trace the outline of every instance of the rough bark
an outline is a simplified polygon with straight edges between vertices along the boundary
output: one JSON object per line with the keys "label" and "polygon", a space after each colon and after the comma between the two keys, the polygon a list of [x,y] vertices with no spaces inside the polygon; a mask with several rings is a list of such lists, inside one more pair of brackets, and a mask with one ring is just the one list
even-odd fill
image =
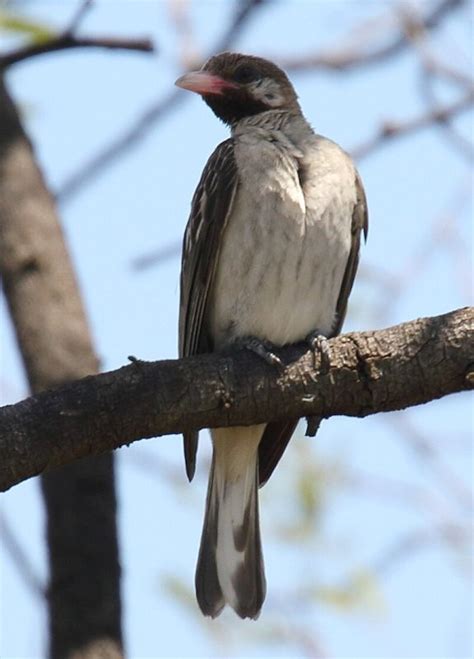
{"label": "rough bark", "polygon": [[287,366],[280,372],[246,350],[227,355],[209,354],[181,360],[154,362],[135,362],[118,370],[86,378],[0,409],[0,489],[5,489],[46,469],[128,444],[138,439],[202,428],[232,425],[249,425],[282,418],[292,418],[314,415],[325,417],[336,415],[364,416],[379,412],[396,410],[430,401],[452,393],[468,390],[474,386],[474,308],[465,308],[437,317],[420,319],[382,330],[342,335],[329,341],[330,351],[329,371],[314,367],[313,356],[304,345],[292,346],[277,352]]}
{"label": "rough bark", "polygon": [[[98,371],[97,364],[83,307],[52,197],[47,188],[35,159],[31,145],[23,129],[16,108],[0,78],[0,270],[5,294],[31,390],[36,393]],[[111,454],[50,470],[42,478],[42,490],[46,507],[50,571],[48,595],[50,627],[50,656],[56,659],[111,657],[122,657],[121,614],[118,553],[115,514],[114,468]]]}

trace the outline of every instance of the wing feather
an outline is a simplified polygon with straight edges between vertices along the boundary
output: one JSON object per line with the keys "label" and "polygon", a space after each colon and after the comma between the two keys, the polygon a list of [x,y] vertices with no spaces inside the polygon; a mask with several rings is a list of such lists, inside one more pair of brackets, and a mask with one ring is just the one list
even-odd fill
{"label": "wing feather", "polygon": [[332,336],[337,336],[341,331],[347,310],[348,299],[352,289],[359,262],[359,257],[361,237],[362,231],[366,240],[368,232],[368,211],[365,193],[361,180],[357,172],[356,174],[355,185],[356,187],[357,197],[352,216],[352,223],[351,227],[352,239],[351,247],[338,298],[336,307],[337,321],[333,331]]}
{"label": "wing feather", "polygon": [[[208,160],[192,200],[191,211],[184,237],[183,245],[180,290],[179,337],[179,356],[185,357],[213,350],[212,342],[206,320],[209,293],[211,289],[219,256],[222,235],[230,215],[238,186],[238,178],[233,139],[228,139],[219,145]],[[189,480],[194,476],[198,436],[197,432],[184,433],[184,449],[186,469]]]}

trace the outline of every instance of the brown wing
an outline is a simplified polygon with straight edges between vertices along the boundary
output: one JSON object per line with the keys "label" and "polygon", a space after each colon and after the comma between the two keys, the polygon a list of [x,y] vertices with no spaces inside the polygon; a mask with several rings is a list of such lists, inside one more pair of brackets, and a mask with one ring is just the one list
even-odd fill
{"label": "brown wing", "polygon": [[[336,307],[337,323],[330,337],[338,335],[341,330],[346,313],[348,300],[353,284],[358,266],[361,235],[362,231],[366,239],[368,231],[368,213],[365,193],[359,176],[356,172],[356,178],[355,182],[357,194],[357,200],[353,211],[351,228],[352,238],[352,243]],[[272,422],[267,425],[259,445],[259,485],[263,486],[270,477],[283,454],[296,427],[298,420],[292,420]]]}
{"label": "brown wing", "polygon": [[[180,290],[179,336],[179,356],[183,357],[211,351],[213,347],[206,321],[207,302],[217,264],[221,241],[221,237],[229,216],[238,185],[237,167],[235,161],[233,139],[228,139],[219,145],[208,160],[192,200],[191,211],[184,237],[183,245]],[[186,471],[190,481],[194,475],[198,436],[197,432],[184,433],[184,448]]]}

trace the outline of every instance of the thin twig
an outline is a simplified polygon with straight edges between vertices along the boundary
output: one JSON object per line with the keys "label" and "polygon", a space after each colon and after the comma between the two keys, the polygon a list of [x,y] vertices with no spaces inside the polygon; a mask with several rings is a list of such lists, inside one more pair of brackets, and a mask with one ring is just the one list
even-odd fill
{"label": "thin twig", "polygon": [[25,583],[33,594],[42,598],[45,596],[45,589],[40,579],[37,575],[27,556],[5,516],[0,510],[0,535],[2,539],[2,543],[4,547]]}
{"label": "thin twig", "polygon": [[[284,58],[276,56],[274,60],[279,62],[281,66],[290,72],[309,72],[317,70],[329,70],[335,72],[343,72],[373,65],[377,65],[393,57],[410,45],[410,40],[406,34],[406,30],[402,29],[387,45],[370,50],[365,42],[357,49],[344,47],[326,52]],[[442,0],[424,18],[420,18],[418,24],[426,31],[436,28],[444,17],[453,10],[458,8],[465,4],[465,0]],[[376,43],[380,36],[376,33]],[[346,43],[348,39],[344,39],[342,43]]]}
{"label": "thin twig", "polygon": [[97,177],[120,156],[137,144],[157,121],[165,117],[178,105],[184,101],[185,95],[178,89],[173,89],[166,96],[157,102],[153,102],[138,118],[133,120],[132,125],[119,136],[82,164],[73,174],[66,178],[56,191],[55,197],[57,202],[62,203],[69,201],[83,186],[90,182],[97,181]]}
{"label": "thin twig", "polygon": [[[429,41],[423,24],[411,14],[405,18],[405,32],[415,51],[419,55],[421,64],[420,90],[426,104],[427,108],[434,107],[439,104],[434,88],[435,79],[442,78],[461,87],[460,91],[466,93],[474,88],[474,80],[471,76],[441,61],[433,55]],[[449,118],[436,122],[438,129],[460,153],[470,161],[474,160],[474,152],[473,145],[456,130]]]}
{"label": "thin twig", "polygon": [[0,56],[0,71],[4,70],[12,65],[36,56],[62,50],[78,48],[98,48],[128,50],[140,52],[154,52],[154,47],[153,43],[150,39],[142,38],[102,37],[78,37],[68,34],[64,34],[44,43],[28,45],[24,47],[7,54]]}
{"label": "thin twig", "polygon": [[[437,126],[453,147],[471,163],[474,159],[474,148],[472,144],[454,128],[449,118],[444,120],[437,122]],[[434,81],[435,69],[423,67],[420,78],[420,88],[427,105],[433,106],[437,101],[433,86]]]}
{"label": "thin twig", "polygon": [[214,47],[208,54],[211,55],[228,49],[232,43],[234,43],[245,27],[248,23],[250,18],[254,15],[254,11],[269,0],[240,0],[236,5],[233,18],[230,23],[227,29],[218,40]]}
{"label": "thin twig", "polygon": [[443,78],[450,82],[454,82],[462,88],[466,89],[472,87],[474,83],[473,77],[463,72],[436,58],[425,49],[423,50],[423,68],[440,78]]}
{"label": "thin twig", "polygon": [[375,274],[378,283],[384,286],[384,290],[377,308],[377,317],[380,322],[390,322],[393,317],[394,310],[404,291],[413,281],[417,281],[433,256],[450,247],[456,247],[456,254],[451,255],[454,261],[454,268],[463,268],[460,278],[462,285],[466,287],[466,297],[471,297],[472,291],[468,288],[471,281],[470,263],[468,255],[464,252],[466,245],[459,236],[456,242],[456,229],[455,218],[459,215],[471,197],[471,182],[469,177],[456,190],[437,217],[433,219],[414,251],[403,260],[397,272],[384,278],[379,268]]}
{"label": "thin twig", "polygon": [[[111,143],[89,159],[73,174],[64,181],[57,190],[56,197],[62,203],[72,198],[83,186],[92,181],[96,181],[99,174],[118,157],[134,146],[153,126],[179,104],[190,98],[177,90],[152,103],[133,124]],[[356,54],[356,61],[353,52],[349,58],[345,47],[329,55],[318,55],[311,59],[311,66],[304,65],[300,62],[275,58],[288,70],[313,70],[318,67],[339,70],[344,67],[349,68],[381,62],[389,56],[396,54],[410,43],[404,35],[399,35],[390,46],[386,46],[381,50]],[[238,4],[237,9],[228,28],[208,54],[213,54],[230,48],[233,42],[240,34],[257,7],[263,4],[264,0],[244,0]],[[442,0],[424,20],[425,29],[434,29],[450,11],[464,4],[465,0]]]}
{"label": "thin twig", "polygon": [[166,261],[175,259],[181,253],[182,239],[178,241],[171,242],[164,246],[148,252],[136,257],[132,262],[131,266],[134,271],[142,271],[157,265],[163,265]]}
{"label": "thin twig", "polygon": [[443,523],[454,523],[451,511],[444,500],[436,494],[431,493],[428,489],[407,482],[399,481],[389,477],[385,477],[351,470],[344,474],[342,483],[344,487],[348,487],[362,494],[367,494],[372,500],[391,499],[399,503],[407,505],[412,510],[417,508],[424,513],[428,511]]}
{"label": "thin twig", "polygon": [[[56,193],[56,199],[61,203],[70,200],[83,186],[92,181],[96,181],[98,176],[109,165],[140,141],[156,122],[164,118],[178,105],[184,102],[190,95],[182,94],[180,89],[173,89],[163,98],[153,101],[132,124],[130,127],[105,147],[101,148],[98,152],[81,165],[77,170],[60,185]],[[237,8],[228,28],[209,52],[210,55],[230,48],[235,39],[239,36],[258,6],[263,4],[264,0],[243,0],[237,4]]]}
{"label": "thin twig", "polygon": [[416,552],[421,550],[429,546],[439,544],[445,544],[457,549],[467,547],[470,542],[470,534],[465,526],[458,524],[448,524],[439,525],[410,532],[399,538],[387,549],[383,551],[375,561],[371,568],[371,572],[380,577],[385,576],[395,565],[399,566],[400,562],[410,557]]}
{"label": "thin twig", "polygon": [[435,108],[412,119],[405,121],[396,121],[392,120],[384,122],[375,135],[366,142],[352,149],[352,154],[356,159],[360,160],[371,154],[378,148],[388,141],[408,135],[438,123],[448,121],[467,109],[471,108],[474,102],[474,90],[471,90],[467,95],[453,103],[445,105]]}
{"label": "thin twig", "polygon": [[97,48],[130,50],[140,52],[154,52],[153,42],[149,39],[145,39],[114,37],[77,37],[75,34],[83,19],[92,6],[94,0],[82,0],[77,10],[73,16],[67,28],[62,31],[58,36],[41,43],[31,43],[0,56],[0,73],[12,65],[36,56],[62,50],[77,48]]}
{"label": "thin twig", "polygon": [[87,12],[91,9],[93,4],[93,0],[82,0],[76,12],[71,20],[67,31],[70,35],[74,34],[79,27]]}
{"label": "thin twig", "polygon": [[389,420],[398,430],[401,436],[416,456],[421,461],[431,470],[435,477],[439,479],[440,491],[456,500],[461,507],[470,512],[474,509],[473,498],[472,494],[469,489],[443,458],[435,446],[410,420],[407,414],[392,415]]}

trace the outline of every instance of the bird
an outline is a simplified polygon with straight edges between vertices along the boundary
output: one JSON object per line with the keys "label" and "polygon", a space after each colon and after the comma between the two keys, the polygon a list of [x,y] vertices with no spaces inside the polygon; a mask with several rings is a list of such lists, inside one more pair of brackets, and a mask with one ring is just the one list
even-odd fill
{"label": "bird", "polygon": [[[284,71],[274,63],[258,56],[226,52],[212,56],[199,70],[186,73],[175,82],[178,87],[199,94],[215,115],[230,128],[231,136],[217,146],[207,162],[191,202],[191,213],[184,233],[180,282],[179,357],[228,350],[235,346],[252,350],[275,366],[282,365],[273,349],[306,340],[316,350],[323,340],[340,334],[358,264],[362,233],[367,238],[368,224],[367,203],[361,179],[349,155],[336,143],[316,133],[303,115],[295,89]],[[258,619],[265,598],[266,586],[259,520],[258,488],[271,476],[297,426],[298,419],[286,419],[264,424],[210,429],[213,447],[203,527],[195,578],[197,602],[204,615],[216,618],[227,604],[242,618]],[[184,451],[187,476],[191,481],[195,472],[198,432],[184,432]]]}

